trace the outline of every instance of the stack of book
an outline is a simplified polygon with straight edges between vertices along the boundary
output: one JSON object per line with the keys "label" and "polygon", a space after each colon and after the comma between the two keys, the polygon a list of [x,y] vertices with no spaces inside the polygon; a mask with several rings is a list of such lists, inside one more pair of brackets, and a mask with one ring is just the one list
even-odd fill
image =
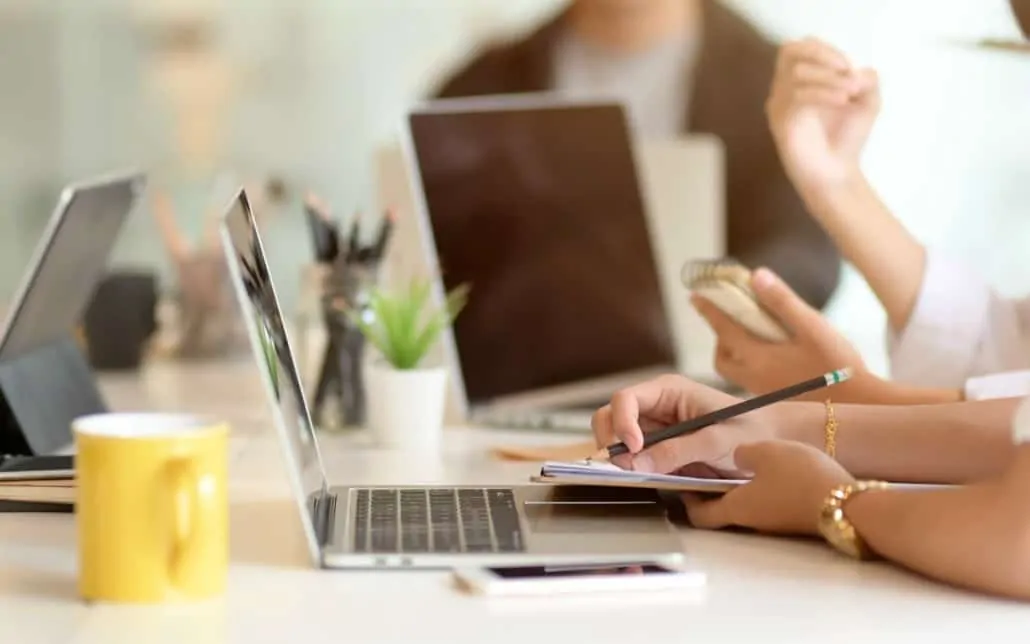
{"label": "stack of book", "polygon": [[[69,508],[74,505],[76,490],[73,458],[69,456],[0,456],[0,503],[9,511],[40,509],[49,509],[56,510]],[[50,508],[40,508],[39,506],[55,506]]]}

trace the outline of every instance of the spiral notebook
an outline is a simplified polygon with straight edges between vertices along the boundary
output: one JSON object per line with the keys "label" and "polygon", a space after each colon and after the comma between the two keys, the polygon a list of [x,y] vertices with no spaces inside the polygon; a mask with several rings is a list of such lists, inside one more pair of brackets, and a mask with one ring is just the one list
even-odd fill
{"label": "spiral notebook", "polygon": [[681,277],[683,285],[693,293],[704,298],[756,336],[769,342],[784,342],[790,337],[787,331],[759,302],[751,286],[751,270],[730,258],[725,259],[688,261],[682,268]]}
{"label": "spiral notebook", "polygon": [[[724,493],[748,482],[748,479],[719,479],[659,474],[624,470],[609,463],[601,462],[577,461],[575,462],[547,462],[543,464],[539,475],[531,477],[531,481],[556,485],[580,485],[622,487],[633,487],[684,492]],[[891,483],[890,488],[914,490],[953,487],[949,485],[904,483]]]}
{"label": "spiral notebook", "polygon": [[623,487],[637,487],[663,490],[723,493],[747,482],[747,479],[718,479],[659,474],[625,470],[609,463],[584,461],[568,462],[549,461],[544,463],[538,476],[532,477],[532,481],[563,485],[589,485]]}

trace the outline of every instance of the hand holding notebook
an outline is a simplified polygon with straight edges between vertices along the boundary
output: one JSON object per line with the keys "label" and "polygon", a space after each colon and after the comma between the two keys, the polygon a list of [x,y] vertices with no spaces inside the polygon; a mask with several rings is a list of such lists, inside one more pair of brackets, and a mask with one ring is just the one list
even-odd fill
{"label": "hand holding notebook", "polygon": [[694,294],[705,299],[741,326],[757,337],[769,342],[786,342],[790,335],[781,322],[762,306],[751,286],[752,274],[748,268],[732,260],[716,260],[714,261],[695,261],[685,264],[681,273],[681,279],[685,287]]}
{"label": "hand holding notebook", "polygon": [[603,462],[585,460],[576,462],[545,462],[539,475],[531,480],[552,484],[591,485],[617,487],[639,487],[661,490],[723,493],[747,482],[747,479],[727,479],[695,477],[643,472],[622,469],[612,464]]}
{"label": "hand holding notebook", "polygon": [[[585,460],[577,462],[548,462],[543,465],[539,475],[531,477],[531,481],[556,485],[581,485],[615,487],[634,487],[682,492],[724,493],[749,482],[751,479],[733,479],[711,478],[642,472],[622,469],[609,463]],[[889,487],[899,489],[924,489],[944,487],[948,486],[929,484],[891,483]]]}

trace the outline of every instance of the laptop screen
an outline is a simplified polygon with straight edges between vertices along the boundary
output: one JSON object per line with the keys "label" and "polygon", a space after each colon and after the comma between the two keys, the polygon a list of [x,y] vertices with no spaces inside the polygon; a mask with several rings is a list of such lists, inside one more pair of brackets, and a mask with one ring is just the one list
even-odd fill
{"label": "laptop screen", "polygon": [[469,303],[454,325],[454,337],[469,403],[677,363],[624,112],[619,104],[561,104],[549,98],[497,97],[435,102],[409,115],[411,141],[444,287],[470,284]]}
{"label": "laptop screen", "polygon": [[67,188],[33,259],[0,341],[0,355],[7,361],[69,336],[79,322],[108,264],[108,258],[117,241],[124,222],[131,214],[145,183],[143,175],[113,177]]}
{"label": "laptop screen", "polygon": [[223,221],[222,236],[234,287],[241,305],[254,351],[277,423],[284,439],[291,479],[301,487],[304,497],[323,488],[325,480],[319,449],[275,289],[269,271],[264,249],[246,195],[241,191],[231,206]]}

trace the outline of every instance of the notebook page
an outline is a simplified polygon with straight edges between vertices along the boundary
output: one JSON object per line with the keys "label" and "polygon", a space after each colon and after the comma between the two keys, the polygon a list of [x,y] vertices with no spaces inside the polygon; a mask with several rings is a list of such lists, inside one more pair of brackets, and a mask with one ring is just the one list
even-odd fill
{"label": "notebook page", "polygon": [[[552,461],[544,463],[541,470],[541,477],[574,477],[582,479],[594,479],[607,482],[648,483],[656,483],[678,485],[697,491],[708,489],[715,491],[723,491],[728,487],[744,485],[749,479],[726,479],[693,477],[650,473],[624,470],[614,465],[604,462],[577,461],[573,462],[558,462]],[[946,484],[925,484],[892,482],[888,486],[893,489],[913,491],[954,487]]]}
{"label": "notebook page", "polygon": [[701,490],[707,487],[714,489],[725,489],[727,485],[741,485],[748,481],[743,479],[719,479],[659,474],[625,470],[609,463],[584,461],[568,462],[549,461],[542,466],[541,476],[550,477],[571,476],[609,481],[619,481],[639,483],[661,483],[685,485]]}

